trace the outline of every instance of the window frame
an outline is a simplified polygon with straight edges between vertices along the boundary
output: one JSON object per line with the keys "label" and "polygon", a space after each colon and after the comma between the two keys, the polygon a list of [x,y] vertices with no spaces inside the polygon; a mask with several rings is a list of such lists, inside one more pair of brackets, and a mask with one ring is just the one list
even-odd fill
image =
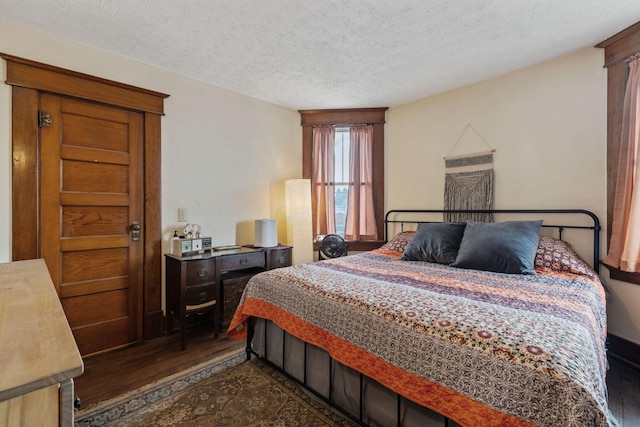
{"label": "window frame", "polygon": [[[312,161],[313,127],[319,125],[334,125],[341,127],[356,123],[365,123],[373,126],[373,185],[374,209],[379,240],[369,240],[347,241],[348,251],[366,251],[376,249],[384,243],[384,128],[386,112],[389,107],[381,107],[377,108],[307,110],[299,110],[301,117],[301,124],[303,128],[302,177],[310,180],[312,176]],[[315,228],[316,221],[316,202],[315,195],[312,188],[313,234],[310,239],[317,235]],[[314,249],[318,250],[318,243],[314,241]]]}
{"label": "window frame", "polygon": [[[607,240],[609,244],[611,237],[611,229],[613,218],[613,210],[614,204],[620,141],[622,129],[622,122],[624,99],[628,74],[628,67],[625,61],[629,56],[640,52],[640,21],[595,46],[597,48],[605,48],[605,62],[604,66],[607,70]],[[610,278],[640,285],[640,273],[625,272],[605,265],[610,270]]]}

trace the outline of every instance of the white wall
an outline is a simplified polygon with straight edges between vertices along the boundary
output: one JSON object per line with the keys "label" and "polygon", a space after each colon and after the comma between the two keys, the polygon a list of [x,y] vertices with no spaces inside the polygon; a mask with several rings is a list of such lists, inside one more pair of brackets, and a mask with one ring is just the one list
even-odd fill
{"label": "white wall", "polygon": [[[487,144],[494,149],[495,191],[495,209],[576,208],[592,210],[606,226],[606,74],[603,50],[593,48],[483,82],[393,108],[388,111],[386,130],[386,209],[438,209],[443,207],[444,156],[488,150]],[[608,301],[609,327],[612,333],[640,344],[640,318],[631,314],[640,311],[640,286],[608,281],[613,294]],[[603,250],[606,233],[602,232]]]}
{"label": "white wall", "polygon": [[[173,230],[182,228],[185,223],[178,223],[177,212],[178,207],[188,208],[189,222],[200,223],[205,235],[213,236],[214,245],[253,243],[253,220],[270,216],[270,187],[275,183],[301,176],[301,129],[299,116],[297,112],[209,85],[127,58],[119,56],[0,18],[0,51],[9,54],[169,94],[165,102],[165,115],[162,119],[162,210],[165,252],[169,250],[168,242]],[[0,217],[0,263],[11,260],[11,86],[0,84]],[[6,80],[6,68],[3,62],[0,80]]]}

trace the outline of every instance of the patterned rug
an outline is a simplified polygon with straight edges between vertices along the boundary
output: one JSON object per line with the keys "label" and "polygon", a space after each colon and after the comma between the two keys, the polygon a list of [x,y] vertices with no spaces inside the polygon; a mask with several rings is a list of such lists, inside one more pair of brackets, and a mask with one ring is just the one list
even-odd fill
{"label": "patterned rug", "polygon": [[76,426],[253,426],[352,426],[353,424],[323,405],[310,398],[297,384],[265,363],[255,358],[248,362],[243,352],[195,367],[123,396],[82,410],[76,416]]}

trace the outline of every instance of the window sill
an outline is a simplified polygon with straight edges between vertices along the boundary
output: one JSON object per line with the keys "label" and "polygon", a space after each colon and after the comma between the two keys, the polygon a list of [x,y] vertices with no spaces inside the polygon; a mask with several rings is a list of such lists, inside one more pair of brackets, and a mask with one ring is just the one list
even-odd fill
{"label": "window sill", "polygon": [[[359,252],[368,251],[372,250],[377,249],[382,246],[386,242],[379,240],[374,241],[347,241],[347,250],[350,252]],[[318,251],[320,246],[319,242],[314,242],[313,246],[315,251]]]}
{"label": "window sill", "polygon": [[609,269],[610,273],[610,278],[616,280],[622,281],[634,284],[640,285],[640,273],[635,273],[627,272],[614,268],[605,265],[605,267]]}
{"label": "window sill", "polygon": [[368,251],[380,248],[385,242],[377,240],[378,241],[348,241],[347,243],[348,251]]}

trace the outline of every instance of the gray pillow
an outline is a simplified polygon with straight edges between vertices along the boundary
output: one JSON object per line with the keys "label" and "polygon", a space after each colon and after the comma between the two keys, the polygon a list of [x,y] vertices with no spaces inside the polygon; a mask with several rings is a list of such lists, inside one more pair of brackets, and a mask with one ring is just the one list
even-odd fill
{"label": "gray pillow", "polygon": [[456,260],[450,265],[454,267],[512,274],[535,274],[534,265],[535,257],[539,239],[539,232],[542,222],[543,221],[512,221],[497,223],[487,223],[468,221],[464,233]]}
{"label": "gray pillow", "polygon": [[465,228],[465,223],[424,223],[419,225],[414,236],[405,249],[401,258],[402,260],[413,261],[422,261],[446,264],[450,264],[455,261]]}

